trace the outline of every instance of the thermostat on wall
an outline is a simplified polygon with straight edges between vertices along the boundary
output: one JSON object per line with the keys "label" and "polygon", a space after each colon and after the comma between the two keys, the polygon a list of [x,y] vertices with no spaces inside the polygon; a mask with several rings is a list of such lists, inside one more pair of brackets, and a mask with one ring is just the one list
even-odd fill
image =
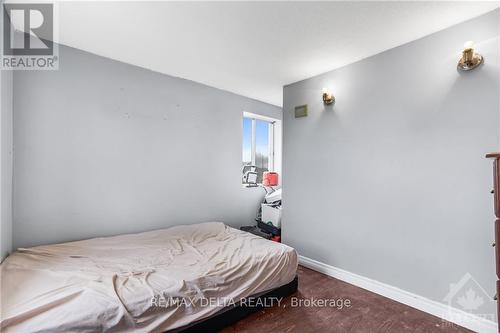
{"label": "thermostat on wall", "polygon": [[307,104],[306,105],[296,106],[295,109],[295,118],[306,117],[308,115]]}

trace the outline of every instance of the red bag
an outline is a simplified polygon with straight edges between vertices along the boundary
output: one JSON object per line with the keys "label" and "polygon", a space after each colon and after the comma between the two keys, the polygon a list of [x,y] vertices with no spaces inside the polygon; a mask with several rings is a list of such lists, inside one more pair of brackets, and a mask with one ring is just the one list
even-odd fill
{"label": "red bag", "polygon": [[278,174],[275,172],[264,172],[263,175],[263,186],[269,187],[278,185]]}

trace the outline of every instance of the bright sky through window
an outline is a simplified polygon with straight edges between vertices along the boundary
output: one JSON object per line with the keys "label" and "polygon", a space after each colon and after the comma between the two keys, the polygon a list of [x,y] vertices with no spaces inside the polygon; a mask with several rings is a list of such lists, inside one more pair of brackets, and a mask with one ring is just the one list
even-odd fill
{"label": "bright sky through window", "polygon": [[273,135],[274,123],[264,120],[245,117],[243,119],[243,130],[242,165],[252,165],[256,167],[258,175],[257,180],[259,183],[262,178],[262,173],[270,170],[272,155],[272,145],[270,141]]}
{"label": "bright sky through window", "polygon": [[252,135],[252,119],[248,118],[243,118],[243,164],[251,164],[251,155]]}

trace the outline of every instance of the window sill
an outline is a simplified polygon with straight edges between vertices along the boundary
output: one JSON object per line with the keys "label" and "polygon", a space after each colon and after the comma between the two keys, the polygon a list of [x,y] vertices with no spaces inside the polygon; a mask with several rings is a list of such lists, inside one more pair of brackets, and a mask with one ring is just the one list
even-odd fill
{"label": "window sill", "polygon": [[246,184],[242,184],[242,188],[262,188],[262,184],[250,185]]}

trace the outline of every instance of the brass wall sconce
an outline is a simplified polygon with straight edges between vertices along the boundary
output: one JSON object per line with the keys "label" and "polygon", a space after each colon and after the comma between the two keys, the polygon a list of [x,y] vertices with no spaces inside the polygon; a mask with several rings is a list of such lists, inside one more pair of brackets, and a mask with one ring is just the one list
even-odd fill
{"label": "brass wall sconce", "polygon": [[477,67],[483,63],[483,57],[479,54],[475,53],[474,48],[474,43],[471,41],[469,41],[464,44],[464,49],[462,52],[462,57],[459,61],[457,66],[459,70],[468,71],[473,69]]}
{"label": "brass wall sconce", "polygon": [[331,92],[327,88],[323,88],[322,91],[322,97],[324,104],[329,105],[335,102],[335,98]]}

